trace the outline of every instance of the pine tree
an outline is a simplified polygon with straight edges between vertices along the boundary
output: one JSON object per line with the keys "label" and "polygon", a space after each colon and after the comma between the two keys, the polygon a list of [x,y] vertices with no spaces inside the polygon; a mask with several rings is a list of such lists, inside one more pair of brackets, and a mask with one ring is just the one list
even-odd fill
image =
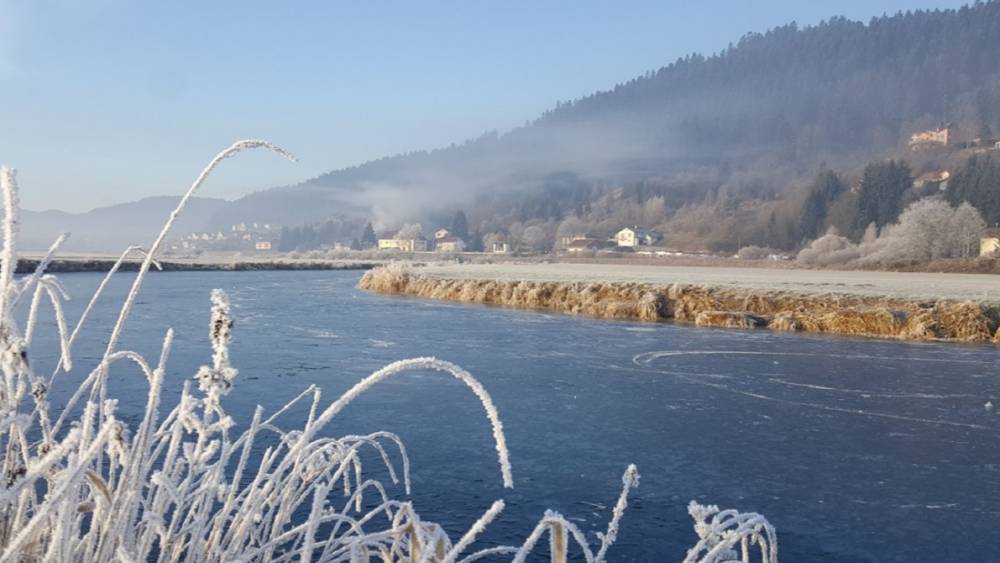
{"label": "pine tree", "polygon": [[456,213],[453,219],[450,230],[451,234],[468,242],[469,234],[468,225],[466,217],[463,211],[459,210]]}
{"label": "pine tree", "polygon": [[890,160],[886,162],[869,164],[864,171],[855,215],[852,228],[855,235],[859,237],[872,221],[879,227],[893,223],[900,214],[903,196],[912,186],[912,179],[909,166],[903,161]]}
{"label": "pine tree", "polygon": [[370,221],[365,226],[360,242],[362,248],[371,248],[377,246],[377,236]]}

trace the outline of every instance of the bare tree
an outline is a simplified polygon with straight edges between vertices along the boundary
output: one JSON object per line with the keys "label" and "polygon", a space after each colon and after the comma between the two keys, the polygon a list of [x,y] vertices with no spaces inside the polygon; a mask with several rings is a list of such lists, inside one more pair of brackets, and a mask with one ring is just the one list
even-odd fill
{"label": "bare tree", "polygon": [[979,240],[987,226],[985,221],[979,211],[967,202],[963,202],[955,211],[952,220],[952,231],[958,239],[957,243],[962,257],[968,257],[975,256],[978,251]]}
{"label": "bare tree", "polygon": [[405,224],[396,234],[396,239],[411,240],[421,238],[423,235],[422,226],[418,222],[413,224]]}

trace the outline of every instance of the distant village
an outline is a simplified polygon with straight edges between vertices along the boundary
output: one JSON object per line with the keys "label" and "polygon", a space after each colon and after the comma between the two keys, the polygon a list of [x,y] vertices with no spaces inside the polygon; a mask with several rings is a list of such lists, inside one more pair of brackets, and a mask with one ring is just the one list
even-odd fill
{"label": "distant village", "polygon": [[[637,226],[629,226],[621,229],[612,237],[608,239],[596,238],[586,233],[581,233],[560,237],[555,251],[568,254],[576,254],[606,252],[633,253],[644,255],[671,255],[680,253],[674,252],[662,245],[664,236],[657,231],[644,229]],[[397,236],[377,239],[378,250],[405,252],[409,253],[420,252],[457,253],[467,251],[468,245],[466,241],[445,228],[435,231],[432,240],[422,236],[401,238]],[[505,240],[492,240],[481,252],[495,254],[512,254],[512,244]]]}
{"label": "distant village", "polygon": [[187,234],[181,240],[173,242],[168,249],[175,253],[194,253],[207,251],[226,252],[236,252],[247,251],[266,252],[274,250],[274,240],[278,235],[280,231],[267,223],[240,223],[231,226],[228,231],[202,232],[195,232]]}

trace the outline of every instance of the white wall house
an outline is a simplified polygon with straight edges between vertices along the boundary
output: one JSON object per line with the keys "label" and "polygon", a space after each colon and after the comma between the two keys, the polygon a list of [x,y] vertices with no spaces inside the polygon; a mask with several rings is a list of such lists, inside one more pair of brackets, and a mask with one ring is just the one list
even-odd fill
{"label": "white wall house", "polygon": [[662,240],[662,235],[655,231],[649,231],[636,227],[626,227],[619,231],[615,236],[615,243],[620,247],[636,248],[640,246],[651,246]]}

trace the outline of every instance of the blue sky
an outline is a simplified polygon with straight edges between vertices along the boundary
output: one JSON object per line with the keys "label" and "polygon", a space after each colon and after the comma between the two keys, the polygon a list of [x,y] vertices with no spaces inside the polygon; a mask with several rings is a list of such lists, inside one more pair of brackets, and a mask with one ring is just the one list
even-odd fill
{"label": "blue sky", "polygon": [[0,162],[18,168],[25,208],[78,211],[152,195],[181,193],[211,155],[238,138],[263,137],[287,147],[302,159],[297,165],[260,153],[223,165],[201,195],[233,198],[258,189],[301,181],[325,171],[400,152],[446,145],[494,129],[504,131],[524,123],[560,100],[572,99],[662,66],[689,52],[716,52],[748,31],[761,31],[794,20],[804,26],[837,14],[866,21],[872,16],[909,9],[958,7],[965,2],[944,0],[617,1],[408,1],[300,2],[0,0]]}

